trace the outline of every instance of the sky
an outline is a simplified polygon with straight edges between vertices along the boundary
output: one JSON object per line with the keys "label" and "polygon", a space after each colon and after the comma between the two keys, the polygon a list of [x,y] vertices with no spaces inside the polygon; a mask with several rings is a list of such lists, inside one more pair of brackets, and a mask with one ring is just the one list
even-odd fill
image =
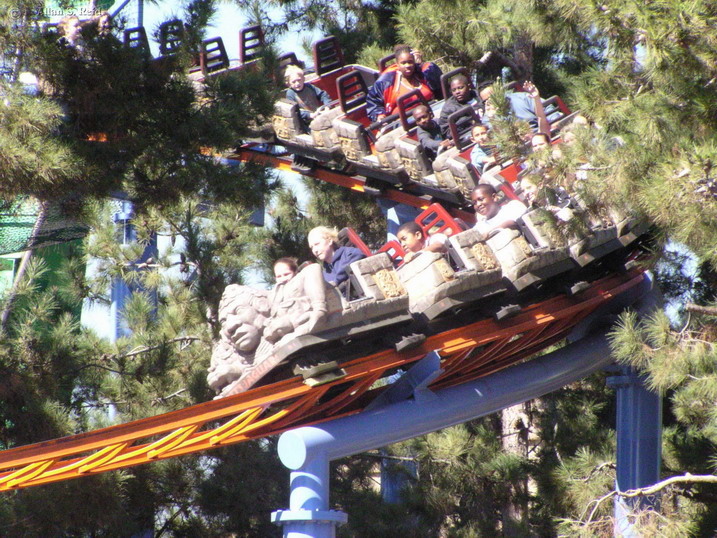
{"label": "sky", "polygon": [[[207,38],[221,36],[228,54],[231,60],[237,60],[239,55],[239,30],[247,24],[247,18],[235,4],[227,2],[219,3],[217,13],[207,31]],[[144,15],[144,25],[148,31],[148,35],[152,35],[152,31],[163,21],[177,16],[181,14],[184,3],[174,0],[165,0],[153,5],[145,2]],[[300,59],[311,63],[311,59],[302,49],[300,44],[302,39],[309,38],[312,42],[322,36],[318,35],[302,34],[295,32],[288,32],[278,43],[279,52],[295,52]],[[281,17],[281,11],[276,9],[272,10],[278,21]],[[153,53],[157,54],[157,45],[153,43]]]}

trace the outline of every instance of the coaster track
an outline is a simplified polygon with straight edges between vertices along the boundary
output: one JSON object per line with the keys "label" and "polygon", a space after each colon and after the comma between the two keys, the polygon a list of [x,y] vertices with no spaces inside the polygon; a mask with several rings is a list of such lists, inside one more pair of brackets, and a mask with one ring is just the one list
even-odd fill
{"label": "coaster track", "polygon": [[[296,172],[292,168],[291,156],[273,154],[255,149],[250,143],[239,148],[233,153],[225,156],[226,159],[265,165],[284,172]],[[367,187],[367,181],[365,177],[341,172],[322,166],[318,166],[311,170],[300,171],[302,175],[347,188],[353,191],[366,194],[377,189]],[[384,184],[380,194],[380,198],[407,205],[421,210],[425,209],[435,201],[432,197],[424,194],[418,194],[409,190],[402,190],[389,184]],[[462,219],[467,222],[475,223],[475,213],[446,205],[447,211],[453,216]]]}
{"label": "coaster track", "polygon": [[77,435],[10,449],[0,453],[0,490],[4,491],[76,478],[174,457],[277,434],[288,429],[309,425],[359,412],[384,391],[386,385],[377,386],[376,382],[399,368],[407,368],[433,350],[440,355],[442,372],[428,387],[436,391],[491,374],[518,362],[563,339],[584,318],[643,281],[643,272],[633,270],[601,278],[575,297],[560,295],[524,308],[514,317],[501,321],[484,319],[431,336],[418,348],[403,352],[383,351],[348,362],[343,365],[347,375],[342,379],[314,388],[305,385],[300,376],[250,390],[246,392],[168,413]]}

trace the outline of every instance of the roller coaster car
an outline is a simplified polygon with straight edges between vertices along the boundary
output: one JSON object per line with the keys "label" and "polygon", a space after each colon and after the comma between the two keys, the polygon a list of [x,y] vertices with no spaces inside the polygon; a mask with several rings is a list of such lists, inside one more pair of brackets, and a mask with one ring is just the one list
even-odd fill
{"label": "roller coaster car", "polygon": [[[427,103],[418,89],[403,95],[397,99],[397,112],[377,122],[371,123],[366,114],[365,106],[359,109],[360,113],[349,117],[337,118],[334,122],[334,126],[341,140],[343,152],[349,162],[356,164],[360,173],[392,183],[405,183],[411,179],[432,187],[431,182],[422,182],[422,177],[415,173],[411,176],[406,172],[402,158],[397,146],[398,140],[411,133],[415,136],[415,122],[412,116],[413,109],[421,104],[432,107],[434,115],[439,116],[443,101],[434,101]],[[448,90],[448,77],[467,70],[459,69],[440,76],[444,95]],[[394,56],[390,55],[380,60],[379,68],[382,72]],[[441,191],[427,194],[442,195]],[[364,89],[363,95],[369,91]]]}
{"label": "roller coaster car", "polygon": [[[406,253],[396,240],[388,241],[376,253],[386,252],[398,267],[397,274],[409,297],[409,310],[415,322],[411,330],[417,329],[424,330],[426,324],[451,310],[462,308],[486,296],[501,293],[507,289],[502,282],[502,275],[500,266],[490,250],[483,242],[481,234],[473,230],[463,231],[464,225],[457,221],[439,204],[434,203],[416,217],[415,221],[422,229],[426,238],[430,232],[446,234],[451,244],[450,255],[453,260],[450,264],[445,255],[423,251],[409,262],[403,263]],[[355,246],[369,256],[371,252],[351,228],[345,228],[339,234],[339,244]],[[406,334],[396,334],[400,339]]]}
{"label": "roller coaster car", "polygon": [[468,230],[450,237],[452,252],[464,265],[456,271],[441,253],[421,252],[398,269],[398,274],[409,295],[409,308],[414,317],[423,321],[429,321],[449,310],[467,305],[490,295],[504,292],[506,288],[502,280],[502,270],[490,248],[485,245],[484,238],[480,233],[474,230]]}
{"label": "roller coaster car", "polygon": [[[488,237],[476,230],[461,231],[462,227],[447,214],[438,204],[434,204],[416,219],[427,237],[431,229],[449,236],[450,252],[458,271],[454,270],[442,256],[424,252],[399,268],[399,276],[409,292],[411,313],[430,320],[452,307],[465,304],[494,293],[505,291],[507,287],[514,291],[520,291],[531,285],[572,269],[574,265],[569,256],[567,246],[551,241],[548,235],[534,223],[539,211],[529,212],[522,217],[522,228],[528,235],[517,229],[506,229],[495,232]],[[510,186],[500,186],[505,198],[516,198]],[[431,210],[437,214],[431,219]]]}
{"label": "roller coaster car", "polygon": [[[221,36],[201,41],[200,49],[189,71],[190,77],[194,82],[202,82],[209,76],[215,76],[231,69],[240,69],[249,65],[259,59],[264,43],[263,31],[259,25],[240,29],[239,50],[239,64],[232,67]],[[170,62],[177,55],[185,38],[185,25],[181,20],[173,19],[160,24],[157,33],[160,56],[153,59],[145,27],[140,26],[125,29],[123,33],[123,40],[126,47],[134,49],[161,68]],[[292,53],[280,57],[279,62],[296,61],[296,56]]]}
{"label": "roller coaster car", "polygon": [[[300,363],[310,356],[313,363],[307,370],[316,369],[317,363],[325,364],[354,357],[373,350],[370,335],[385,346],[385,330],[389,325],[395,333],[412,321],[408,308],[408,296],[396,274],[389,256],[385,252],[352,263],[350,268],[362,298],[347,301],[338,289],[325,283],[319,264],[310,264],[286,284],[280,285],[270,292],[251,289],[245,286],[229,286],[225,291],[220,306],[221,338],[214,349],[207,382],[218,392],[220,397],[245,391],[272,371],[271,379],[287,376],[286,367]],[[326,346],[340,340],[344,346],[339,350],[334,349],[330,359],[316,358]]]}
{"label": "roller coaster car", "polygon": [[567,247],[569,256],[578,267],[583,267],[610,252],[619,248],[614,241],[616,237],[616,231],[614,226],[606,225],[602,222],[598,225],[591,224],[584,214],[575,213],[571,219],[581,219],[589,233],[582,235],[576,235],[568,239],[559,235],[550,221],[549,217],[538,209],[523,217],[521,224],[522,231],[528,242],[535,248],[539,248],[543,245],[549,245],[553,248]]}
{"label": "roller coaster car", "polygon": [[[332,120],[332,126],[338,138],[341,150],[346,159],[350,162],[361,165],[365,164],[364,159],[372,156],[372,141],[369,137],[366,130],[371,124],[366,112],[367,104],[366,99],[369,89],[379,76],[377,71],[373,80],[368,81],[357,72],[353,71],[337,79],[337,86],[342,113]],[[378,168],[377,160],[374,164]]]}
{"label": "roller coaster car", "polygon": [[403,168],[403,164],[396,148],[396,140],[416,127],[410,112],[417,106],[426,103],[419,91],[415,90],[401,96],[397,101],[397,112],[377,122],[372,123],[366,113],[366,96],[369,88],[356,81],[350,75],[341,81],[339,88],[340,96],[345,95],[346,100],[350,103],[350,107],[344,107],[346,113],[333,120],[333,125],[341,144],[341,150],[348,161],[354,163],[359,173],[391,183],[406,183],[409,179]]}
{"label": "roller coaster car", "polygon": [[[467,199],[482,177],[471,163],[471,153],[475,145],[470,139],[470,132],[474,124],[481,123],[472,107],[467,106],[450,115],[448,121],[451,134],[456,146],[440,154],[432,164],[435,181],[441,188],[454,192],[458,192]],[[556,103],[561,106],[550,116],[555,120],[551,124],[551,131],[557,131],[563,123],[570,116],[567,108],[558,97],[554,96],[544,102],[546,106]],[[425,155],[421,155],[422,149],[418,143],[415,148],[406,143],[400,149],[405,155],[405,160],[420,160],[421,164],[412,165],[417,168],[425,168]],[[511,183],[516,179],[518,170],[517,165],[510,161],[502,164],[500,175]],[[430,175],[424,180],[431,181]]]}
{"label": "roller coaster car", "polygon": [[158,30],[159,42],[159,51],[161,56],[168,56],[178,53],[185,36],[185,30],[184,23],[178,19],[174,19],[165,22],[160,25]]}
{"label": "roller coaster car", "polygon": [[[107,92],[112,92],[112,86],[98,84],[97,80],[91,77],[83,79],[82,91],[66,101],[71,116],[77,118],[77,131],[82,139],[89,142],[103,142],[114,141],[125,135],[113,127],[116,123],[116,117],[106,111]],[[183,33],[172,34],[170,27],[175,23],[182,24],[178,21],[168,21],[159,26],[159,34],[160,56],[152,58],[148,36],[144,27],[137,27],[127,28],[123,31],[121,43],[125,48],[142,61],[143,67],[149,67],[148,72],[163,77],[169,76],[176,67],[176,50],[180,45]],[[119,42],[112,38],[112,42]]]}
{"label": "roller coaster car", "polygon": [[[463,230],[467,225],[456,220],[439,204],[433,204],[416,217],[415,222],[421,227],[424,237],[437,233],[448,236],[450,261],[444,255],[428,252],[421,252],[404,264],[405,254],[400,246],[394,241],[388,243],[379,250],[388,252],[398,267],[398,276],[409,294],[409,310],[420,326],[450,311],[468,306],[485,297],[506,291],[507,287],[500,264],[480,232],[473,230]],[[352,244],[362,245],[359,239],[353,237]]]}
{"label": "roller coaster car", "polygon": [[[393,346],[397,350],[419,343],[426,335],[414,334],[416,330],[427,333],[455,322],[451,314],[464,311],[474,318],[477,311],[500,319],[507,297],[493,302],[484,299],[509,291],[522,292],[532,285],[541,285],[553,276],[564,275],[566,283],[585,279],[580,256],[603,255],[634,241],[645,228],[638,220],[624,224],[625,233],[618,238],[616,226],[592,230],[589,237],[569,242],[550,232],[539,209],[522,216],[521,229],[503,229],[488,238],[476,229],[464,230],[439,204],[433,204],[416,219],[426,234],[433,229],[449,236],[451,264],[440,254],[424,252],[401,266],[401,259],[405,254],[397,242],[386,243],[378,252],[350,265],[350,282],[358,293],[359,299],[347,300],[341,290],[325,283],[320,266],[312,263],[286,284],[280,285],[270,292],[234,285],[226,289],[220,305],[221,338],[214,349],[207,381],[222,397],[244,391],[258,382],[274,382],[294,374],[302,374],[309,385],[336,379],[342,375],[341,364],[347,360]],[[343,229],[338,242],[359,247],[366,255],[371,252],[351,229]],[[550,295],[555,293],[555,288],[542,286],[535,291]],[[578,255],[577,243],[587,240],[588,250]],[[520,293],[523,301],[534,296]]]}
{"label": "roller coaster car", "polygon": [[[422,104],[429,106],[417,89],[398,98],[397,113],[372,124],[366,115],[365,107],[367,88],[350,74],[340,81],[340,91],[349,98],[350,105],[343,108],[349,112],[335,119],[333,125],[341,144],[341,150],[348,161],[352,163],[356,171],[367,178],[394,185],[456,205],[465,205],[465,200],[446,190],[441,188],[434,182],[424,180],[416,181],[408,175],[404,167],[404,161],[399,151],[398,144],[408,133],[415,138],[415,122],[412,115],[413,109]],[[439,113],[442,102],[430,104],[435,113]]]}
{"label": "roller coaster car", "polygon": [[583,267],[634,242],[649,229],[646,221],[633,217],[625,217],[623,212],[610,208],[605,210],[605,218],[589,217],[586,211],[574,211],[571,219],[578,219],[582,221],[582,227],[588,233],[574,233],[568,238],[559,235],[545,214],[541,214],[539,209],[523,217],[521,224],[522,232],[530,244],[538,248],[546,244],[555,249],[566,246],[568,255],[578,267]]}
{"label": "roller coaster car", "polygon": [[[396,140],[395,146],[404,170],[412,181],[432,187],[440,186],[433,172],[433,164],[422,145],[418,139],[417,131],[406,129],[406,133]],[[441,83],[444,97],[450,95],[450,81],[456,74],[462,74],[469,78],[468,70],[464,68],[459,68],[441,75]],[[445,101],[441,101],[432,108],[434,117],[440,116],[440,111]],[[380,60],[379,65],[382,66],[395,56],[391,55]],[[402,109],[399,105],[399,114]]]}
{"label": "roller coaster car", "polygon": [[416,320],[422,322],[431,321],[449,310],[467,305],[487,296],[505,291],[500,266],[479,232],[472,230],[464,231],[464,224],[457,221],[439,204],[433,204],[416,217],[415,222],[422,228],[424,237],[428,237],[432,233],[441,233],[449,238],[451,263],[443,254],[428,252],[421,252],[414,256],[409,262],[401,263],[398,269],[398,276],[409,294],[409,310]]}
{"label": "roller coaster car", "polygon": [[[387,125],[377,133],[376,138],[371,137],[373,141],[373,152],[379,169],[390,174],[405,174],[402,162],[396,148],[397,140],[411,130],[416,130],[411,111],[420,104],[427,104],[419,92],[415,90],[398,98],[399,121],[391,125]],[[372,166],[374,161],[365,159],[366,163]],[[370,126],[367,133],[371,133]]]}
{"label": "roller coaster car", "polygon": [[[197,57],[196,66],[190,70],[190,78],[197,83],[205,82],[209,78],[223,75],[229,72],[249,68],[260,58],[264,45],[264,33],[259,25],[242,28],[239,34],[239,62],[230,60],[221,37],[215,37],[203,40],[200,45],[200,49]],[[279,57],[279,63],[296,61],[296,57],[292,52]]]}
{"label": "roller coaster car", "polygon": [[434,181],[443,189],[459,193],[463,197],[470,200],[470,194],[478,183],[480,175],[470,163],[470,152],[472,148],[470,137],[472,127],[481,122],[475,110],[470,106],[466,106],[450,115],[448,119],[449,130],[454,141],[455,146],[439,154],[432,164]]}
{"label": "roller coaster car", "polygon": [[264,45],[264,34],[262,28],[258,25],[242,28],[239,37],[239,60],[241,65],[247,65],[259,59]]}
{"label": "roller coaster car", "polygon": [[[481,121],[475,109],[469,105],[449,115],[448,123],[452,138],[455,142],[455,146],[440,153],[432,163],[417,137],[415,131],[407,131],[395,141],[395,148],[401,160],[403,168],[412,181],[429,188],[447,193],[452,193],[459,204],[467,205],[472,191],[480,181],[481,175],[470,162],[470,155],[474,145],[470,139],[470,132],[473,126]],[[558,129],[569,117],[567,108],[559,97],[555,96],[543,102],[548,106],[554,104],[559,107],[552,115],[554,122],[550,128]],[[512,183],[517,178],[518,168],[511,160],[503,163],[499,174],[507,183]],[[450,78],[462,69],[447,74]]]}
{"label": "roller coaster car", "polygon": [[199,63],[201,74],[203,78],[216,75],[230,68],[230,61],[221,37],[213,37],[215,38],[206,39],[202,41],[200,46]]}
{"label": "roller coaster car", "polygon": [[133,49],[150,60],[151,58],[151,52],[146,31],[144,27],[140,26],[141,27],[126,28],[123,33],[123,40],[125,47]]}
{"label": "roller coaster car", "polygon": [[310,123],[308,134],[300,116],[299,105],[282,97],[275,105],[273,124],[277,139],[285,146],[302,154],[322,160],[331,160],[341,156],[341,144],[333,126],[333,121],[338,117],[347,113],[357,106],[357,99],[365,98],[366,88],[374,83],[378,75],[377,71],[361,66],[346,66],[337,39],[331,36],[316,42],[313,47],[313,53],[315,69],[315,77],[305,80],[330,94],[332,102],[328,108],[323,108]]}
{"label": "roller coaster car", "polygon": [[615,224],[617,239],[621,246],[625,246],[633,242],[647,231],[649,227],[647,221],[628,214],[625,210],[614,208],[610,208],[609,213],[610,220]]}
{"label": "roller coaster car", "polygon": [[632,243],[648,231],[649,226],[646,220],[632,216],[627,216],[627,210],[608,207],[602,207],[590,211],[579,194],[575,194],[571,196],[576,206],[582,212],[577,217],[582,219],[591,232],[585,237],[577,237],[572,239],[569,245],[571,256],[578,265],[583,266],[607,255]]}
{"label": "roller coaster car", "polygon": [[[566,247],[558,246],[548,241],[544,241],[542,235],[537,239],[536,244],[531,245],[520,231],[515,229],[504,229],[487,239],[486,243],[491,248],[503,269],[503,275],[517,292],[531,285],[571,269],[573,265],[568,255]],[[524,222],[532,222],[533,213],[528,213],[522,218]]]}

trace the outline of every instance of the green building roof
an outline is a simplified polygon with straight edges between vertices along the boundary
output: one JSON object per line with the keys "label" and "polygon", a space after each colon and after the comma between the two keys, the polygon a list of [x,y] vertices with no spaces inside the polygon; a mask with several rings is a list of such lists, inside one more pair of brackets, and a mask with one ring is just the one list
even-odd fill
{"label": "green building roof", "polygon": [[0,254],[7,254],[69,241],[81,238],[87,234],[88,228],[63,212],[59,203],[43,203],[33,198],[27,197],[0,208]]}

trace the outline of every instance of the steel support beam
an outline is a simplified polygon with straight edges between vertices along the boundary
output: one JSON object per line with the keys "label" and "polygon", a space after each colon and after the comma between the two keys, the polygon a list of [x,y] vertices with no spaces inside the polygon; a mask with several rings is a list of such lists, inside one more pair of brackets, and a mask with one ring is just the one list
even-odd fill
{"label": "steel support beam", "polygon": [[[598,371],[611,363],[609,343],[604,326],[594,334],[585,336],[587,326],[599,327],[602,323],[597,318],[583,325],[578,341],[552,353],[474,381],[432,393],[421,382],[416,385],[420,393],[401,401],[389,398],[385,404],[373,407],[358,414],[313,426],[287,431],[279,438],[278,451],[282,463],[291,470],[291,486],[290,509],[272,513],[272,521],[283,526],[285,538],[333,538],[338,525],[347,521],[346,513],[329,510],[329,492],[328,469],[331,461],[425,434],[487,415],[509,406],[542,396]],[[657,303],[650,279],[638,289],[617,299],[616,303],[621,309],[627,304],[640,304],[639,309],[644,312],[651,311]],[[423,362],[421,376],[430,377]],[[607,312],[600,312],[601,319]]]}
{"label": "steel support beam", "polygon": [[[616,423],[617,437],[617,472],[615,488],[618,492],[649,486],[660,481],[662,408],[660,396],[645,387],[643,378],[631,369],[623,366],[619,375],[608,378],[608,384],[616,389],[617,409]],[[645,510],[659,505],[659,496],[648,498],[627,499],[616,497],[614,509],[616,522],[615,535],[622,537],[635,537],[640,535],[635,529],[633,515],[635,511]]]}
{"label": "steel support beam", "polygon": [[611,360],[607,337],[603,334],[594,336],[545,356],[466,384],[438,391],[432,398],[410,399],[312,427],[305,427],[286,432],[279,438],[278,451],[282,463],[291,470],[291,494],[289,511],[277,511],[272,514],[272,521],[283,526],[285,538],[326,538],[335,536],[335,526],[346,521],[346,514],[329,511],[328,467],[330,461],[408,439],[496,412],[505,407],[541,396],[584,377],[606,366]]}

